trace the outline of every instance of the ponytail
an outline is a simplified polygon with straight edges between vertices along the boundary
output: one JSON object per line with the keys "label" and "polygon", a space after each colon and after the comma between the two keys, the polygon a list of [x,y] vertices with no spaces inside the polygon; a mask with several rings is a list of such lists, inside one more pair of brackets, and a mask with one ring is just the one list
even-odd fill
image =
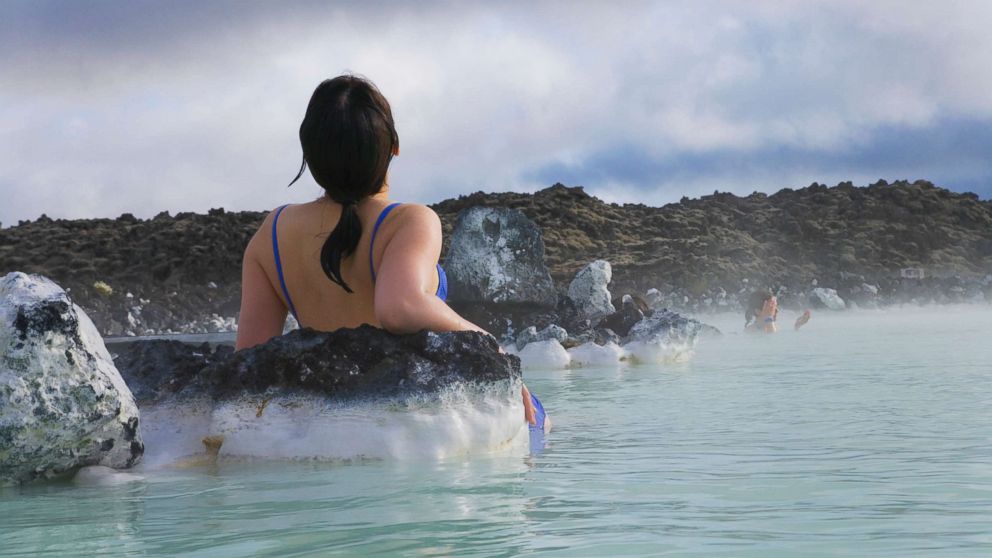
{"label": "ponytail", "polygon": [[339,285],[348,293],[353,293],[353,291],[344,280],[341,274],[341,261],[355,252],[362,235],[362,224],[357,211],[357,202],[353,201],[342,203],[342,210],[340,218],[336,226],[327,238],[321,250],[320,263],[324,272],[331,281]]}

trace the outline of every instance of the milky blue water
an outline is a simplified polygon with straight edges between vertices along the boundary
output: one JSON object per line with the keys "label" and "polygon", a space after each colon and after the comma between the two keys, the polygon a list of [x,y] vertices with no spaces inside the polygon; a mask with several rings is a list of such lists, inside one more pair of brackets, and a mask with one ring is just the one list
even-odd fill
{"label": "milky blue water", "polygon": [[323,555],[472,556],[992,556],[992,307],[968,308],[817,314],[805,329],[766,336],[735,334],[742,322],[737,316],[714,319],[728,334],[700,345],[693,360],[680,364],[560,371],[526,371],[528,385],[541,396],[557,424],[542,450],[531,451],[524,445],[440,458],[420,454],[349,463],[223,462],[216,466],[166,467],[141,472],[146,479],[109,487],[62,483],[0,489],[0,556],[298,556]]}

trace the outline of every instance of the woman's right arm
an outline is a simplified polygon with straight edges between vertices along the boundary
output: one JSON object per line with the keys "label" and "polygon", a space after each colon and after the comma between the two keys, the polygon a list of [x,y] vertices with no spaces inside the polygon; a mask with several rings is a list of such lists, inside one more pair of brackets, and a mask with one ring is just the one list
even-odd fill
{"label": "woman's right arm", "polygon": [[382,327],[394,333],[410,333],[422,330],[443,331],[471,330],[486,333],[483,329],[463,318],[436,296],[437,278],[436,264],[441,250],[441,223],[436,213],[424,206],[410,204],[403,207],[396,217],[392,236],[388,238],[376,273],[375,296],[375,314]]}
{"label": "woman's right arm", "polygon": [[[434,211],[424,206],[408,205],[397,218],[395,231],[387,241],[378,269],[375,290],[375,315],[384,328],[394,333],[410,333],[422,330],[441,331],[470,330],[490,334],[478,326],[464,319],[436,296],[437,280],[436,266],[440,254],[442,241],[440,220]],[[529,392],[524,384],[521,391],[525,422],[536,425],[536,412]]]}

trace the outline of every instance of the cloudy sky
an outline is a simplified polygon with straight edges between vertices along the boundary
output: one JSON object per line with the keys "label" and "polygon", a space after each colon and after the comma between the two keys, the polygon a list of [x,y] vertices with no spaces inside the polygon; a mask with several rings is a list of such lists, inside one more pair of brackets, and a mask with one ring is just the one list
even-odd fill
{"label": "cloudy sky", "polygon": [[393,164],[391,181],[396,199],[430,202],[475,191],[532,191],[557,182],[580,186],[609,201],[660,204],[717,190],[745,193],[824,183],[926,178],[954,190],[992,194],[992,1],[668,2],[353,2],[61,2],[2,0],[0,8],[0,221],[6,226],[47,213],[51,217],[113,217],[127,211],[146,218],[160,211],[204,211],[212,207],[263,210],[320,194],[312,180],[285,188],[299,166],[298,127],[313,88],[322,79],[349,71],[375,80],[393,106],[403,153]]}

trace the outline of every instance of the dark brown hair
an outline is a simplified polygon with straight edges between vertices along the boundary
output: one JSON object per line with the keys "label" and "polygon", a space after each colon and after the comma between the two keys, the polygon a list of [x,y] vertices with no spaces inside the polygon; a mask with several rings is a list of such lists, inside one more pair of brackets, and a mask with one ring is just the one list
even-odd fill
{"label": "dark brown hair", "polygon": [[362,234],[362,225],[357,212],[357,204],[365,198],[377,193],[382,189],[398,140],[389,104],[373,83],[358,76],[344,75],[319,83],[311,98],[299,134],[303,155],[302,168],[290,184],[296,182],[308,167],[315,181],[323,188],[328,198],[342,205],[341,218],[324,243],[320,257],[321,266],[328,278],[349,293],[353,292],[341,276],[341,261],[354,253]]}

